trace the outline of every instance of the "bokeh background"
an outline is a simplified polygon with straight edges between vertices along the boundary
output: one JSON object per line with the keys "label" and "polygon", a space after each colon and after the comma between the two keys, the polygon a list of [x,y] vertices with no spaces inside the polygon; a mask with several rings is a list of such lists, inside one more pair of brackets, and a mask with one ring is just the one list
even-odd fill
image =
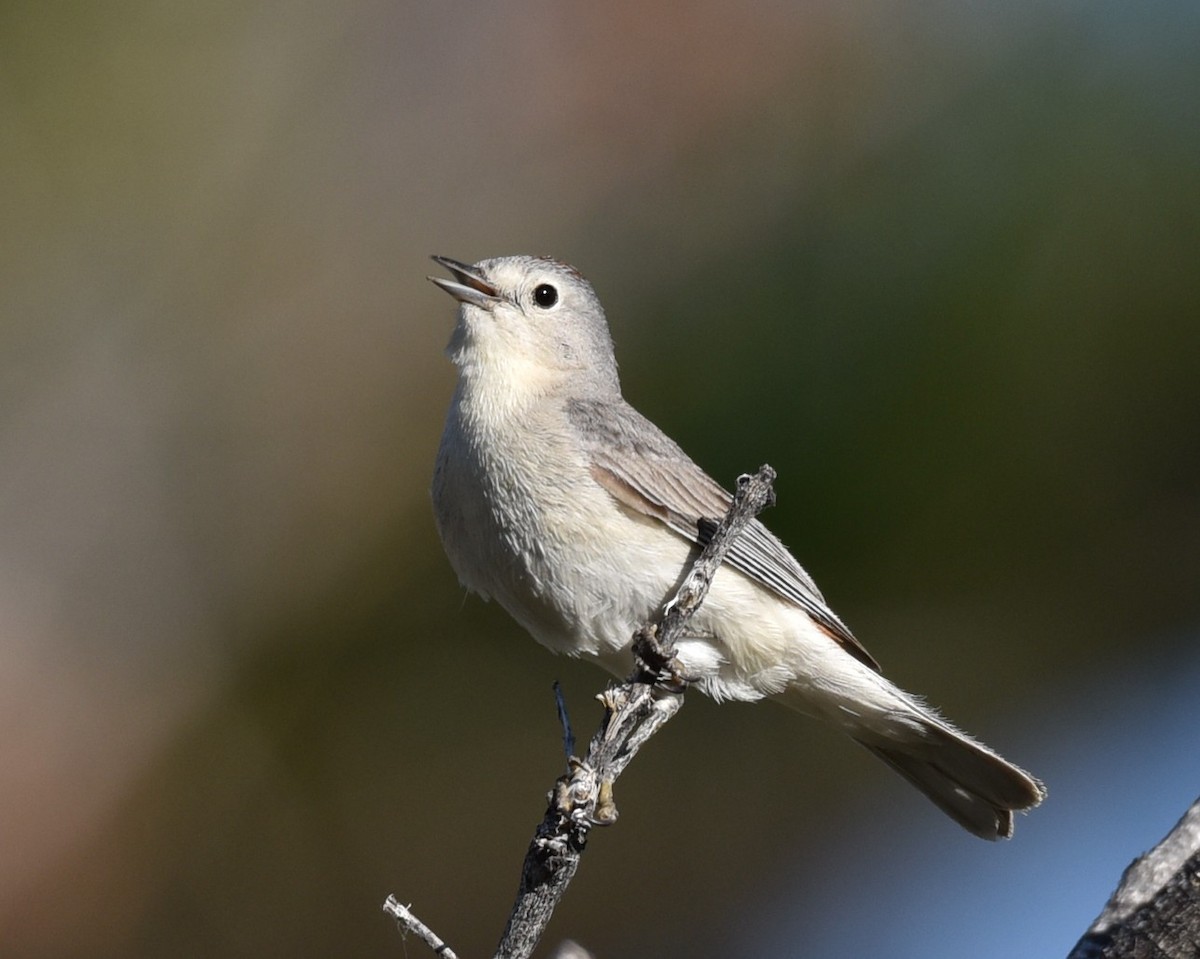
{"label": "bokeh background", "polygon": [[1001,847],[969,838],[862,750],[775,706],[714,705],[695,695],[620,783],[621,823],[597,834],[546,943],[572,935],[602,956],[905,955],[1063,955],[1098,910],[1129,859],[1157,841],[1200,790],[1200,57],[1200,6],[1179,0],[725,3],[208,2],[5,3],[0,20],[0,950],[18,957],[418,955],[378,909],[394,892],[466,956],[490,954],[511,900],[523,851],[562,761],[550,683],[561,679],[580,735],[594,728],[600,671],[544,653],[494,608],[462,595],[437,545],[426,488],[453,373],[442,356],[454,304],[425,280],[431,252],[468,260],[512,252],[552,253],[581,267],[608,306],[627,395],[724,482],[767,461],[779,470],[779,505],[767,517],[889,674],[1049,782],[1051,799]]}

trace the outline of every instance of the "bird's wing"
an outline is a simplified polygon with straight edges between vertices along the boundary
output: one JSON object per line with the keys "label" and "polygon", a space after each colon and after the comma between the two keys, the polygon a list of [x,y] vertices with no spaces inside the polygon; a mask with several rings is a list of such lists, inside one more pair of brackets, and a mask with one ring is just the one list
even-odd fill
{"label": "bird's wing", "polygon": [[[658,520],[691,542],[703,547],[729,508],[732,498],[657,427],[622,400],[598,401],[579,400],[568,403],[568,413],[589,456],[592,475],[610,494],[629,509]],[[802,608],[829,636],[860,661],[879,672],[879,666],[825,602],[814,582],[778,539],[755,519],[732,544],[725,562],[784,599]]]}

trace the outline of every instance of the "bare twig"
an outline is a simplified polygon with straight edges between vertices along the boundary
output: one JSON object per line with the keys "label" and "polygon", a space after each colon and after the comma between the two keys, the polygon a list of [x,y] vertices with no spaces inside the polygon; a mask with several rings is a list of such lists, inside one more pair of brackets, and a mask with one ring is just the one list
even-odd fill
{"label": "bare twig", "polygon": [[574,754],[575,746],[575,736],[570,722],[569,715],[560,683],[556,679],[553,685],[558,715],[563,734],[563,742],[566,759],[569,767],[571,758]]}
{"label": "bare twig", "polygon": [[458,959],[456,954],[427,926],[411,913],[410,908],[401,904],[392,896],[388,896],[383,907],[384,911],[394,917],[399,927],[406,932],[411,932],[416,935],[429,946],[434,953],[446,959]]}
{"label": "bare twig", "polygon": [[[675,657],[675,643],[700,605],[734,539],[773,499],[774,470],[765,465],[755,475],[739,477],[737,492],[724,519],[700,531],[705,545],[679,589],[654,622],[643,625],[634,636],[635,669],[629,679],[597,696],[606,712],[583,760],[568,756],[569,773],[558,780],[549,795],[548,807],[525,856],[517,897],[494,959],[524,959],[531,955],[579,865],[591,827],[614,823],[618,815],[612,786],[643,744],[679,710],[689,679]],[[411,930],[444,958],[455,959],[448,947],[391,896],[384,908],[406,929]],[[560,693],[557,698],[566,741],[574,742]]]}
{"label": "bare twig", "polygon": [[[649,623],[642,626],[634,636],[634,649],[639,666],[656,673],[666,672],[666,677],[659,675],[658,679],[687,680],[679,672],[679,666],[674,660],[674,645],[689,620],[700,607],[719,568],[736,538],[762,510],[774,504],[773,484],[776,474],[770,466],[764,464],[755,475],[745,474],[739,477],[736,492],[726,516],[701,531],[701,538],[706,543],[687,576],[660,614],[658,623]],[[636,673],[630,677],[631,683],[642,678]]]}

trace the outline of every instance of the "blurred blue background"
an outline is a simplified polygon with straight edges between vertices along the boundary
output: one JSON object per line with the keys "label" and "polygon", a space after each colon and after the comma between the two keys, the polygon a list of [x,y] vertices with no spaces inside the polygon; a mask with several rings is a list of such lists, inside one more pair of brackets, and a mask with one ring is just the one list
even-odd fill
{"label": "blurred blue background", "polygon": [[1196,4],[1095,2],[659,4],[179,3],[7,4],[0,13],[0,779],[0,938],[7,956],[397,955],[396,932],[378,906],[394,892],[465,955],[488,954],[504,924],[525,846],[562,761],[550,682],[562,680],[581,736],[594,727],[600,671],[544,653],[497,610],[462,595],[435,540],[426,487],[453,375],[442,355],[454,305],[424,279],[432,252],[467,260],[514,252],[551,253],[580,267],[608,307],[627,395],[725,483],[767,461],[779,470],[779,505],[766,516],[891,677],[1048,782],[1051,798],[1001,847],[973,840],[852,743],[774,706],[714,705],[696,695],[619,784],[620,825],[598,833],[547,939],[576,938],[602,957],[800,955],[1063,955],[1097,912],[1128,861],[1158,840],[1200,790],[1197,634],[1200,629],[1200,66]]}

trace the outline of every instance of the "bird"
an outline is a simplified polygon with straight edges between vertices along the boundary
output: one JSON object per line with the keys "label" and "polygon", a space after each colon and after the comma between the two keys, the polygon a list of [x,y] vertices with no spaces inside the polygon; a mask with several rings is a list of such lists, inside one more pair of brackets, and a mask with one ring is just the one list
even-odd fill
{"label": "bird", "polygon": [[[439,255],[431,258],[451,275],[427,277],[458,302],[458,315],[445,353],[458,372],[436,459],[431,491],[437,528],[450,565],[466,590],[498,603],[538,642],[556,653],[593,658],[618,676],[629,673],[632,634],[670,599],[713,525],[727,512],[732,496],[623,397],[612,338],[603,308],[590,283],[574,267],[550,257],[513,254],[468,264]],[[812,578],[757,518],[735,541],[676,650],[677,660],[695,687],[718,701],[774,700],[840,729],[891,767],[970,833],[990,841],[1012,836],[1014,812],[1035,808],[1047,795],[1043,783],[951,724],[922,700],[897,687],[827,603]]]}

